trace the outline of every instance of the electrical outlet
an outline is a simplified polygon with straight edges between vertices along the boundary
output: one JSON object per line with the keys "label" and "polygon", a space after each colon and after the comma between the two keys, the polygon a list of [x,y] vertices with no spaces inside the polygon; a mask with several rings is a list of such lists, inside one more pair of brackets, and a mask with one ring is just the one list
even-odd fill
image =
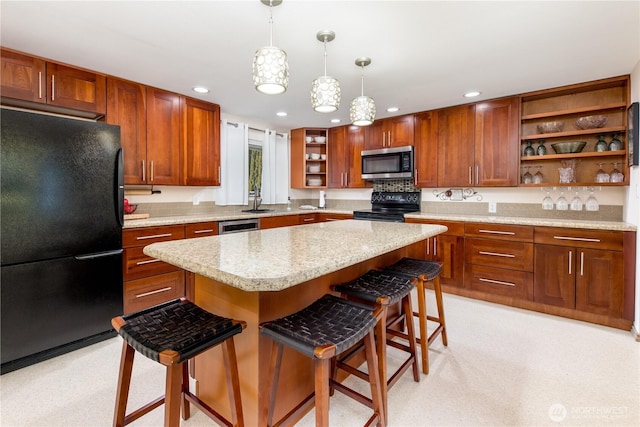
{"label": "electrical outlet", "polygon": [[491,213],[496,213],[497,211],[497,203],[495,202],[489,202],[488,205],[488,212]]}

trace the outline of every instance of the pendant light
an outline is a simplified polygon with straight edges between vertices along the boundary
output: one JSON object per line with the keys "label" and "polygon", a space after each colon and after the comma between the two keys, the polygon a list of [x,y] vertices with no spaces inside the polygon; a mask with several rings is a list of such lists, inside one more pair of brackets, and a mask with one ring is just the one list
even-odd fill
{"label": "pendant light", "polygon": [[350,108],[350,118],[353,125],[360,126],[367,126],[372,124],[374,120],[376,112],[374,100],[370,97],[364,95],[364,67],[369,65],[371,63],[371,59],[367,57],[363,57],[355,59],[355,64],[362,68],[361,85],[361,96],[353,99]]}
{"label": "pendant light", "polygon": [[312,84],[311,95],[311,103],[314,110],[323,113],[328,113],[336,111],[339,108],[341,92],[340,86],[338,80],[330,76],[327,76],[326,66],[327,58],[327,52],[326,48],[327,42],[331,42],[335,37],[334,31],[321,31],[317,33],[317,39],[324,43],[324,75],[315,79]]}
{"label": "pendant light", "polygon": [[253,78],[255,89],[264,94],[272,95],[284,93],[287,90],[289,78],[289,69],[286,52],[278,47],[273,46],[273,27],[272,8],[281,4],[283,0],[261,0],[262,3],[270,8],[270,17],[269,21],[270,27],[270,41],[269,46],[258,49],[255,54],[253,61]]}

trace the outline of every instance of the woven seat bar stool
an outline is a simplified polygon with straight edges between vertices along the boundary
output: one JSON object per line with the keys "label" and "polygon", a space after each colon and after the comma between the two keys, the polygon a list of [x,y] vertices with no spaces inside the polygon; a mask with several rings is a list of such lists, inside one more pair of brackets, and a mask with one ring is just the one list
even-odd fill
{"label": "woven seat bar stool", "polygon": [[[181,298],[134,313],[113,318],[112,325],[124,340],[118,382],[113,426],[120,427],[128,424],[165,403],[164,427],[177,427],[180,423],[180,408],[182,404],[183,420],[190,417],[190,403],[192,403],[220,425],[229,426],[244,426],[237,363],[233,336],[242,332],[247,323],[218,316],[204,310],[186,299]],[[224,362],[231,413],[231,420],[226,419],[189,391],[188,360],[217,345],[221,345]],[[128,414],[126,410],[135,351],[167,367],[166,376],[165,395]]]}
{"label": "woven seat bar stool", "polygon": [[[416,351],[416,338],[412,321],[411,292],[414,288],[416,280],[397,276],[378,270],[371,270],[353,281],[332,286],[333,291],[340,292],[343,298],[354,300],[376,305],[382,309],[382,318],[375,328],[378,338],[376,342],[379,361],[380,376],[383,380],[383,402],[387,424],[389,420],[387,409],[387,392],[398,380],[403,373],[411,367],[413,372],[413,378],[417,383],[420,379]],[[389,376],[387,366],[387,345],[407,352],[408,356],[398,369]],[[363,379],[363,373],[347,362],[358,352],[352,351],[339,359],[336,366]],[[397,302],[401,305],[399,314],[389,317],[389,307]],[[394,336],[406,339],[407,345],[393,340]],[[397,330],[397,325],[403,325],[403,321],[407,332]]]}
{"label": "woven seat bar stool", "polygon": [[[440,335],[441,335],[444,346],[448,345],[442,295],[442,291],[439,277],[442,270],[442,265],[438,262],[405,257],[394,264],[382,270],[407,278],[417,278],[418,311],[413,313],[419,320],[420,335],[418,341],[421,348],[422,369],[424,374],[429,374],[429,367],[428,346]],[[432,281],[436,300],[438,315],[434,316],[428,314],[426,302],[426,284]],[[438,323],[436,329],[429,335],[427,332],[427,321],[432,321]]]}
{"label": "woven seat bar stool", "polygon": [[[329,425],[329,404],[330,388],[336,385],[331,376],[331,365],[334,358],[363,340],[369,374],[368,378],[372,399],[374,412],[364,425],[384,426],[381,383],[378,374],[373,330],[382,312],[367,305],[351,302],[333,295],[327,294],[305,308],[293,314],[261,325],[260,330],[261,334],[271,338],[273,343],[269,373],[269,392],[268,407],[261,408],[263,419],[267,419],[268,426],[285,425],[315,403],[315,419],[317,427]],[[275,423],[273,417],[284,345],[314,360],[314,391],[292,410]]]}

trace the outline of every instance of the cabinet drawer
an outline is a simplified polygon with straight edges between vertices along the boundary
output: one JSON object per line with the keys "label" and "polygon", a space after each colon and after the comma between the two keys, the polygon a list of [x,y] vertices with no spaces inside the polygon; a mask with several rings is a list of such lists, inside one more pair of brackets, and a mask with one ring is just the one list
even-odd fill
{"label": "cabinet drawer", "polygon": [[218,222],[212,221],[210,222],[203,222],[185,225],[185,238],[207,237],[206,236],[218,235]]}
{"label": "cabinet drawer", "polygon": [[158,275],[138,280],[129,281],[124,283],[124,313],[130,313],[181,297],[185,295],[185,276],[183,270],[166,274]]}
{"label": "cabinet drawer", "polygon": [[319,221],[324,222],[330,221],[345,220],[352,219],[354,215],[350,214],[335,214],[323,213],[319,213],[318,215]]}
{"label": "cabinet drawer", "polygon": [[575,229],[546,227],[535,227],[535,244],[549,244],[553,245],[577,247],[612,250],[619,251],[623,251],[623,232],[600,230]]}
{"label": "cabinet drawer", "polygon": [[503,269],[467,264],[465,267],[464,279],[466,288],[477,291],[486,292],[491,294],[529,300],[533,300],[533,273],[527,272]]}
{"label": "cabinet drawer", "polygon": [[514,242],[506,241],[499,241],[491,239],[485,239],[467,238],[465,241],[465,262],[469,264],[483,265],[493,267],[504,268],[516,270],[533,271],[533,243]]}
{"label": "cabinet drawer", "polygon": [[150,245],[148,244],[164,241],[183,239],[185,238],[185,230],[184,226],[181,225],[177,226],[148,227],[136,229],[128,229],[123,231],[123,248]]}
{"label": "cabinet drawer", "polygon": [[178,267],[148,256],[143,253],[144,247],[137,247],[133,248],[125,248],[123,255],[123,277],[124,281],[138,279],[145,277],[173,271],[180,270]]}
{"label": "cabinet drawer", "polygon": [[465,236],[470,237],[477,237],[486,238],[515,241],[532,242],[534,233],[534,227],[530,226],[511,225],[499,224],[465,223]]}
{"label": "cabinet drawer", "polygon": [[294,215],[275,216],[269,217],[264,217],[260,219],[260,229],[266,229],[298,225],[300,224],[299,215],[296,214]]}
{"label": "cabinet drawer", "polygon": [[310,214],[303,214],[299,215],[299,224],[306,224],[313,223],[317,222],[318,218],[318,216],[314,213]]}

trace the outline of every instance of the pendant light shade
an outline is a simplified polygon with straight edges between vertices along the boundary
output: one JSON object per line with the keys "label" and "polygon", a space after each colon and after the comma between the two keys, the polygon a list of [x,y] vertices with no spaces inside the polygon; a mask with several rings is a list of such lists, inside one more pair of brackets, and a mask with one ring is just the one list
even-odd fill
{"label": "pendant light shade", "polygon": [[253,64],[253,79],[255,88],[260,92],[266,94],[271,95],[284,93],[288,89],[289,75],[289,69],[286,52],[278,47],[273,46],[273,20],[271,12],[273,6],[277,6],[282,3],[282,0],[261,0],[262,3],[270,7],[270,42],[269,46],[258,49],[254,55]]}
{"label": "pendant light shade", "polygon": [[366,57],[356,59],[355,63],[362,68],[361,85],[361,96],[353,99],[350,106],[350,118],[353,125],[360,126],[367,126],[372,124],[375,118],[376,111],[374,100],[370,97],[364,95],[364,67],[371,63],[371,59]]}
{"label": "pendant light shade", "polygon": [[328,113],[336,111],[339,107],[341,94],[341,90],[338,80],[330,76],[327,76],[326,67],[326,59],[327,57],[326,44],[335,38],[335,33],[332,31],[321,31],[317,33],[317,40],[324,42],[324,75],[315,79],[312,84],[311,95],[311,104],[315,111],[323,113]]}

